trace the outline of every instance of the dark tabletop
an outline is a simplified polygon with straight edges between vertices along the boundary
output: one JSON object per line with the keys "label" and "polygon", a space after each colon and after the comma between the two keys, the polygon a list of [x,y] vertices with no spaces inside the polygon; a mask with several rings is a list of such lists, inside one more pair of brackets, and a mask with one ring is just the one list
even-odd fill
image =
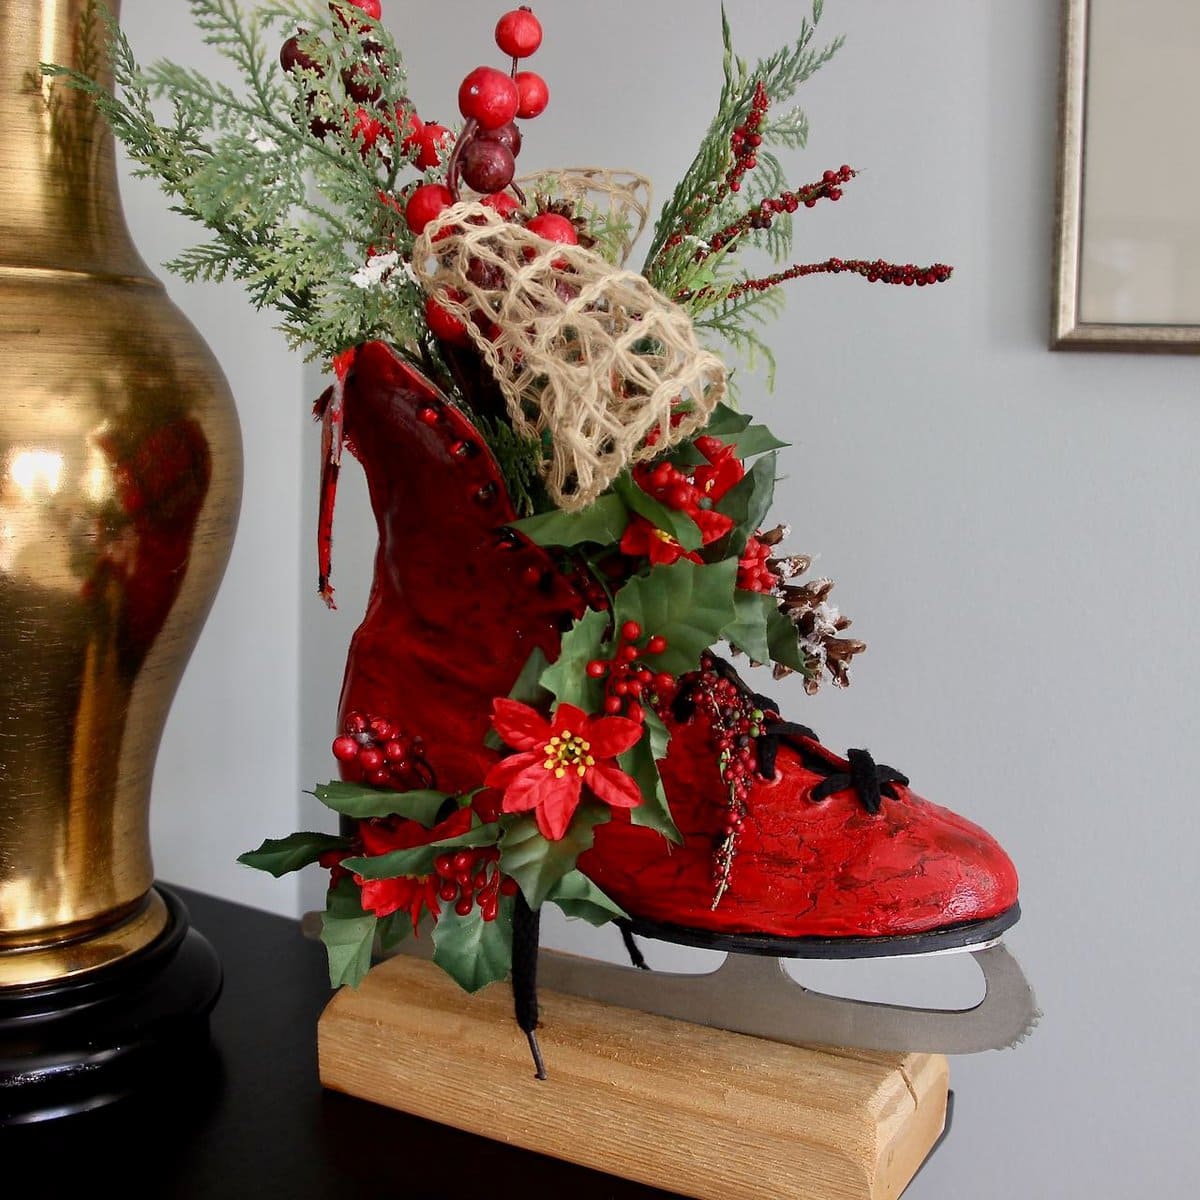
{"label": "dark tabletop", "polygon": [[148,1198],[271,1198],[396,1197],[447,1200],[566,1197],[570,1200],[661,1200],[669,1194],[497,1143],[320,1088],[318,1080],[315,1024],[330,996],[322,946],[302,937],[298,922],[183,889],[172,888],[187,904],[193,924],[212,942],[224,966],[224,989],[211,1018],[213,1053],[208,1063],[172,1072],[152,1092],[87,1113],[4,1131],[0,1137],[0,1195],[81,1198],[102,1191],[125,1200]]}

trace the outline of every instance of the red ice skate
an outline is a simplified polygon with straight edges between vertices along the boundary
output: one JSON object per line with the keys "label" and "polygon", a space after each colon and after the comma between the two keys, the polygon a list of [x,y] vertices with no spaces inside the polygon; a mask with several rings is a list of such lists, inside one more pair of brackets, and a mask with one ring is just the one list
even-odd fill
{"label": "red ice skate", "polygon": [[[622,930],[635,956],[632,933],[734,951],[714,976],[652,976],[633,970],[542,952],[542,982],[635,1006],[796,1041],[822,1041],[876,1048],[959,1052],[1005,1045],[1025,1034],[1035,1012],[1020,969],[995,942],[1019,916],[1016,870],[1000,846],[978,826],[915,795],[901,773],[875,763],[866,750],[832,753],[806,728],[783,720],[774,702],[750,690],[724,661],[709,652],[661,712],[672,737],[661,775],[682,843],[675,846],[619,809],[595,830],[594,847],[579,858],[579,868],[630,915]],[[511,528],[515,515],[494,458],[471,422],[430,383],[380,343],[360,347],[344,385],[345,441],[366,470],[380,541],[368,612],[351,645],[341,710],[383,713],[423,741],[437,787],[452,793],[476,788],[500,756],[484,745],[494,698],[506,695],[535,646],[553,661],[563,632],[585,610],[585,600],[547,553]],[[974,951],[987,975],[989,994],[979,1008],[963,1013],[902,1009],[817,995],[795,985],[765,956],[841,958],[920,954],[947,950]],[[727,979],[752,975],[756,1001],[723,1008]]]}

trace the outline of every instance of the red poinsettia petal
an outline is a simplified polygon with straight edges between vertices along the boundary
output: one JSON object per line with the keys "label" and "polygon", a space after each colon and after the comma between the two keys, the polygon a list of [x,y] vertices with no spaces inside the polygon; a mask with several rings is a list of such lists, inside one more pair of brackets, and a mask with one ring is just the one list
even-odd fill
{"label": "red poinsettia petal", "polygon": [[544,716],[528,705],[506,698],[495,698],[493,702],[493,725],[498,733],[508,745],[517,750],[526,751],[544,746],[550,735],[550,727]]}
{"label": "red poinsettia petal", "polygon": [[584,781],[593,793],[601,800],[613,807],[622,808],[634,808],[642,802],[641,791],[633,779],[618,768],[608,764],[600,764],[588,770]]}
{"label": "red poinsettia petal", "polygon": [[724,536],[732,529],[735,523],[731,517],[713,510],[699,510],[693,518],[701,530],[703,544],[708,545]]}
{"label": "red poinsettia petal", "polygon": [[490,788],[507,788],[515,777],[525,770],[535,765],[540,767],[544,759],[544,752],[540,749],[536,752],[527,752],[509,756],[501,760],[490,769],[485,779],[485,785]]}
{"label": "red poinsettia petal", "polygon": [[502,804],[502,812],[522,812],[536,808],[544,802],[559,781],[555,779],[553,772],[544,768],[541,761],[537,761],[535,765],[531,765],[516,774],[505,788]]}
{"label": "red poinsettia petal", "polygon": [[587,714],[577,707],[569,703],[560,703],[553,716],[552,729],[553,735],[558,736],[569,733],[579,737],[588,720]]}
{"label": "red poinsettia petal", "polygon": [[539,830],[549,841],[561,840],[568,828],[580,801],[582,780],[576,771],[568,771],[563,777],[554,780],[555,786],[549,790],[536,812],[536,818]]}
{"label": "red poinsettia petal", "polygon": [[361,902],[363,909],[381,918],[409,905],[415,880],[405,877],[380,880],[363,880],[358,876],[361,887]]}
{"label": "red poinsettia petal", "polygon": [[590,743],[590,755],[597,760],[611,758],[629,749],[638,742],[644,729],[640,723],[625,717],[612,716],[597,718],[588,718],[579,735]]}

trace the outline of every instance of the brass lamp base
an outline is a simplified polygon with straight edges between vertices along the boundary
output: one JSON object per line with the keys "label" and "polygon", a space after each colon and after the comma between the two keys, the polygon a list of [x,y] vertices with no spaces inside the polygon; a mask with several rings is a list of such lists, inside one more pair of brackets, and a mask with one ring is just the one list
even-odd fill
{"label": "brass lamp base", "polygon": [[0,1127],[56,1118],[111,1103],[149,1086],[165,1071],[205,1070],[209,1050],[207,1018],[221,991],[222,970],[209,941],[189,926],[187,911],[178,897],[160,886],[155,889],[168,911],[165,930],[144,950],[80,977],[37,987],[0,989]]}

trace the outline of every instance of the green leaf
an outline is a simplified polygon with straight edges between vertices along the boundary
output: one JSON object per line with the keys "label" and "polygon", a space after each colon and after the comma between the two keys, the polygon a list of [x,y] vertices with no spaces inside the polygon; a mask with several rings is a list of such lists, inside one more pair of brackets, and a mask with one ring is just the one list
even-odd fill
{"label": "green leaf", "polygon": [[462,917],[455,910],[455,901],[442,902],[438,920],[433,930],[434,962],[447,972],[465,991],[474,992],[490,983],[504,980],[511,968],[512,952],[512,918],[514,898],[501,896],[496,919],[484,922],[478,905]]}
{"label": "green leaf", "polygon": [[[739,412],[724,404],[718,404],[706,427],[697,436],[711,436],[724,443],[733,446],[738,457],[744,459],[772,450],[785,448],[788,444],[777,437],[765,425],[753,423],[751,416]],[[684,444],[671,454],[672,460],[681,466],[702,465],[709,460],[696,448],[693,441]]]}
{"label": "green leaf", "polygon": [[701,531],[694,521],[687,515],[669,508],[641,489],[626,472],[614,480],[613,489],[630,509],[647,519],[657,528],[669,534],[687,551],[698,550],[703,542]]}
{"label": "green leaf", "polygon": [[378,919],[376,935],[379,941],[380,949],[385,953],[389,953],[395,950],[413,931],[411,915],[405,911],[396,911],[383,918]]}
{"label": "green leaf", "polygon": [[500,868],[516,880],[530,907],[535,909],[541,906],[555,886],[576,867],[577,857],[593,845],[595,826],[610,819],[611,813],[607,806],[586,802],[578,808],[564,837],[558,841],[550,841],[541,834],[532,815],[520,817],[509,826],[500,842]]}
{"label": "green leaf", "polygon": [[671,815],[658,764],[666,756],[670,733],[652,708],[646,706],[643,710],[646,731],[639,742],[618,757],[621,768],[634,779],[642,793],[643,803],[630,811],[632,824],[654,829],[675,844],[682,844],[683,839]]}
{"label": "green leaf", "polygon": [[722,556],[739,556],[744,549],[749,538],[764,522],[773,500],[776,476],[777,454],[773,452],[758,460],[739,482],[726,493],[717,506],[718,511],[734,520],[735,525],[719,544]]}
{"label": "green leaf", "polygon": [[501,831],[496,823],[479,825],[463,834],[407,849],[396,850],[382,855],[345,859],[342,864],[344,868],[365,879],[375,880],[396,878],[402,876],[423,876],[431,873],[435,859],[441,854],[452,849],[495,845]]}
{"label": "green leaf", "polygon": [[736,648],[744,652],[755,662],[766,663],[772,658],[768,635],[768,622],[772,611],[779,613],[777,598],[771,595],[742,589],[735,591],[735,618],[722,632],[722,637]]}
{"label": "green leaf", "polygon": [[775,604],[767,614],[767,637],[772,660],[807,675],[811,673],[811,665],[805,657],[799,643],[799,635],[795,625]]}
{"label": "green leaf", "polygon": [[[509,693],[509,698],[536,708],[546,706],[552,697],[540,681],[549,664],[545,654],[540,647],[534,647],[521,670]],[[503,750],[505,745],[496,730],[490,727],[483,742],[490,749]]]}
{"label": "green leaf", "polygon": [[361,819],[398,815],[416,820],[429,829],[435,824],[438,811],[449,797],[447,793],[423,790],[398,792],[377,789],[358,784],[333,781],[328,784],[315,786],[311,794],[332,810],[346,816]]}
{"label": "green leaf", "polygon": [[590,611],[577,621],[563,639],[559,657],[551,667],[542,673],[540,684],[560,702],[572,703],[587,713],[597,712],[600,707],[603,693],[601,681],[593,679],[586,674],[587,662],[602,656],[601,651],[609,623],[608,614],[596,611]]}
{"label": "green leaf", "polygon": [[677,675],[695,669],[703,651],[719,640],[722,630],[733,619],[737,561],[731,558],[714,564],[698,564],[682,559],[672,564],[655,566],[647,576],[632,579],[617,593],[614,618],[618,627],[626,621],[637,621],[645,633],[661,635],[667,639],[667,649],[655,657],[655,668]]}
{"label": "green leaf", "polygon": [[266,839],[257,850],[244,853],[236,858],[239,863],[265,871],[278,878],[285,874],[316,862],[323,852],[349,847],[349,840],[340,837],[314,832],[296,832],[283,839]]}
{"label": "green leaf", "polygon": [[587,542],[608,546],[619,541],[629,521],[629,511],[623,499],[614,493],[600,496],[593,504],[578,512],[567,512],[557,509],[514,522],[511,526],[539,546],[557,546],[568,547]]}
{"label": "green leaf", "polygon": [[609,897],[603,893],[591,879],[577,869],[561,878],[548,895],[547,900],[558,905],[568,917],[582,919],[595,926],[601,926],[615,919],[627,917],[627,913]]}
{"label": "green leaf", "polygon": [[377,921],[373,915],[345,917],[336,916],[327,911],[322,916],[321,941],[326,945],[331,986],[335,988],[345,985],[357,986],[370,968]]}
{"label": "green leaf", "polygon": [[752,424],[747,430],[733,441],[738,456],[744,459],[763,453],[788,447],[790,443],[779,439],[766,425]]}

